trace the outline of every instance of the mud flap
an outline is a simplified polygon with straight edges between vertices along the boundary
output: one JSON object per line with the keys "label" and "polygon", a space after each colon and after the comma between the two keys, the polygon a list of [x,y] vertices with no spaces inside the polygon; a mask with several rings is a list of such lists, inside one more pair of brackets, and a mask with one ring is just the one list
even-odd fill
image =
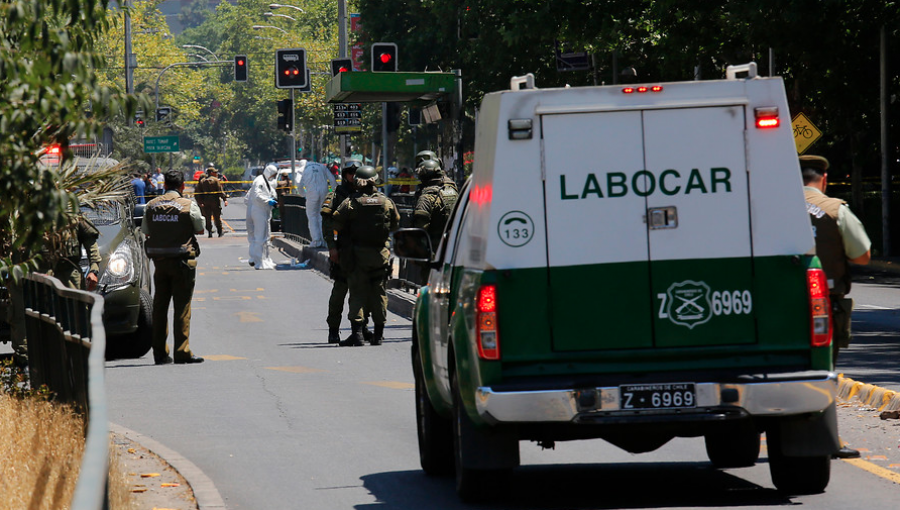
{"label": "mud flap", "polygon": [[777,445],[785,457],[807,457],[831,455],[840,449],[836,411],[836,406],[834,403],[820,413],[782,419],[768,429],[767,440],[770,450]]}

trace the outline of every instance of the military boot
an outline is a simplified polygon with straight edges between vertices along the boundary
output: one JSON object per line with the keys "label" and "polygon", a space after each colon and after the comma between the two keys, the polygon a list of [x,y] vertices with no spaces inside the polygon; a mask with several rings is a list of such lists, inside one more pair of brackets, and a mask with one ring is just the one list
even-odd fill
{"label": "military boot", "polygon": [[374,327],[374,333],[371,339],[368,339],[369,343],[374,346],[381,345],[383,341],[384,324],[376,324]]}
{"label": "military boot", "polygon": [[361,331],[363,325],[358,323],[352,323],[352,331],[350,335],[344,340],[339,343],[340,346],[361,346],[365,345],[363,337]]}
{"label": "military boot", "polygon": [[340,341],[339,332],[339,328],[329,328],[328,339],[328,344],[338,344]]}
{"label": "military boot", "polygon": [[374,335],[373,334],[369,329],[367,325],[367,323],[363,323],[362,330],[362,334],[365,341],[371,342]]}

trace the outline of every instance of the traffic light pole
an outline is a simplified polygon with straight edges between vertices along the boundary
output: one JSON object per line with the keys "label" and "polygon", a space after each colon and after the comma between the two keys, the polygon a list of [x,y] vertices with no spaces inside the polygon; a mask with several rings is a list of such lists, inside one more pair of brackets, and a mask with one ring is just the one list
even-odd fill
{"label": "traffic light pole", "polygon": [[[348,54],[348,44],[346,7],[346,0],[338,0],[338,25],[339,47],[339,58],[347,58]],[[343,169],[350,154],[347,154],[347,134],[339,134],[340,169]]]}
{"label": "traffic light pole", "polygon": [[[291,110],[288,118],[291,123],[291,178],[294,179],[295,177],[296,144],[295,127],[294,111],[295,89],[291,87],[290,91],[291,101]],[[276,177],[276,183],[277,181],[277,175]]]}

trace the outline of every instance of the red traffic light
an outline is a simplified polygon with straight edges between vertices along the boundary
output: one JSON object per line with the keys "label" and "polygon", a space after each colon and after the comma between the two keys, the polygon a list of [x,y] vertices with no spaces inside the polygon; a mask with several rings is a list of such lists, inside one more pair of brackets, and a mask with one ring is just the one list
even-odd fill
{"label": "red traffic light", "polygon": [[382,63],[387,64],[391,61],[392,57],[393,56],[388,53],[383,53],[380,55],[380,59]]}
{"label": "red traffic light", "polygon": [[345,67],[340,67],[338,70],[338,72],[348,72],[349,70]]}

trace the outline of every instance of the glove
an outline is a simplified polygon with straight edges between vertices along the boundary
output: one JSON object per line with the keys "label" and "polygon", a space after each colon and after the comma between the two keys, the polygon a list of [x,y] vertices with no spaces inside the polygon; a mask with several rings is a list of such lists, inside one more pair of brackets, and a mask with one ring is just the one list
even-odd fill
{"label": "glove", "polygon": [[270,199],[269,198],[268,205],[273,207],[277,205],[277,201],[274,199]]}

